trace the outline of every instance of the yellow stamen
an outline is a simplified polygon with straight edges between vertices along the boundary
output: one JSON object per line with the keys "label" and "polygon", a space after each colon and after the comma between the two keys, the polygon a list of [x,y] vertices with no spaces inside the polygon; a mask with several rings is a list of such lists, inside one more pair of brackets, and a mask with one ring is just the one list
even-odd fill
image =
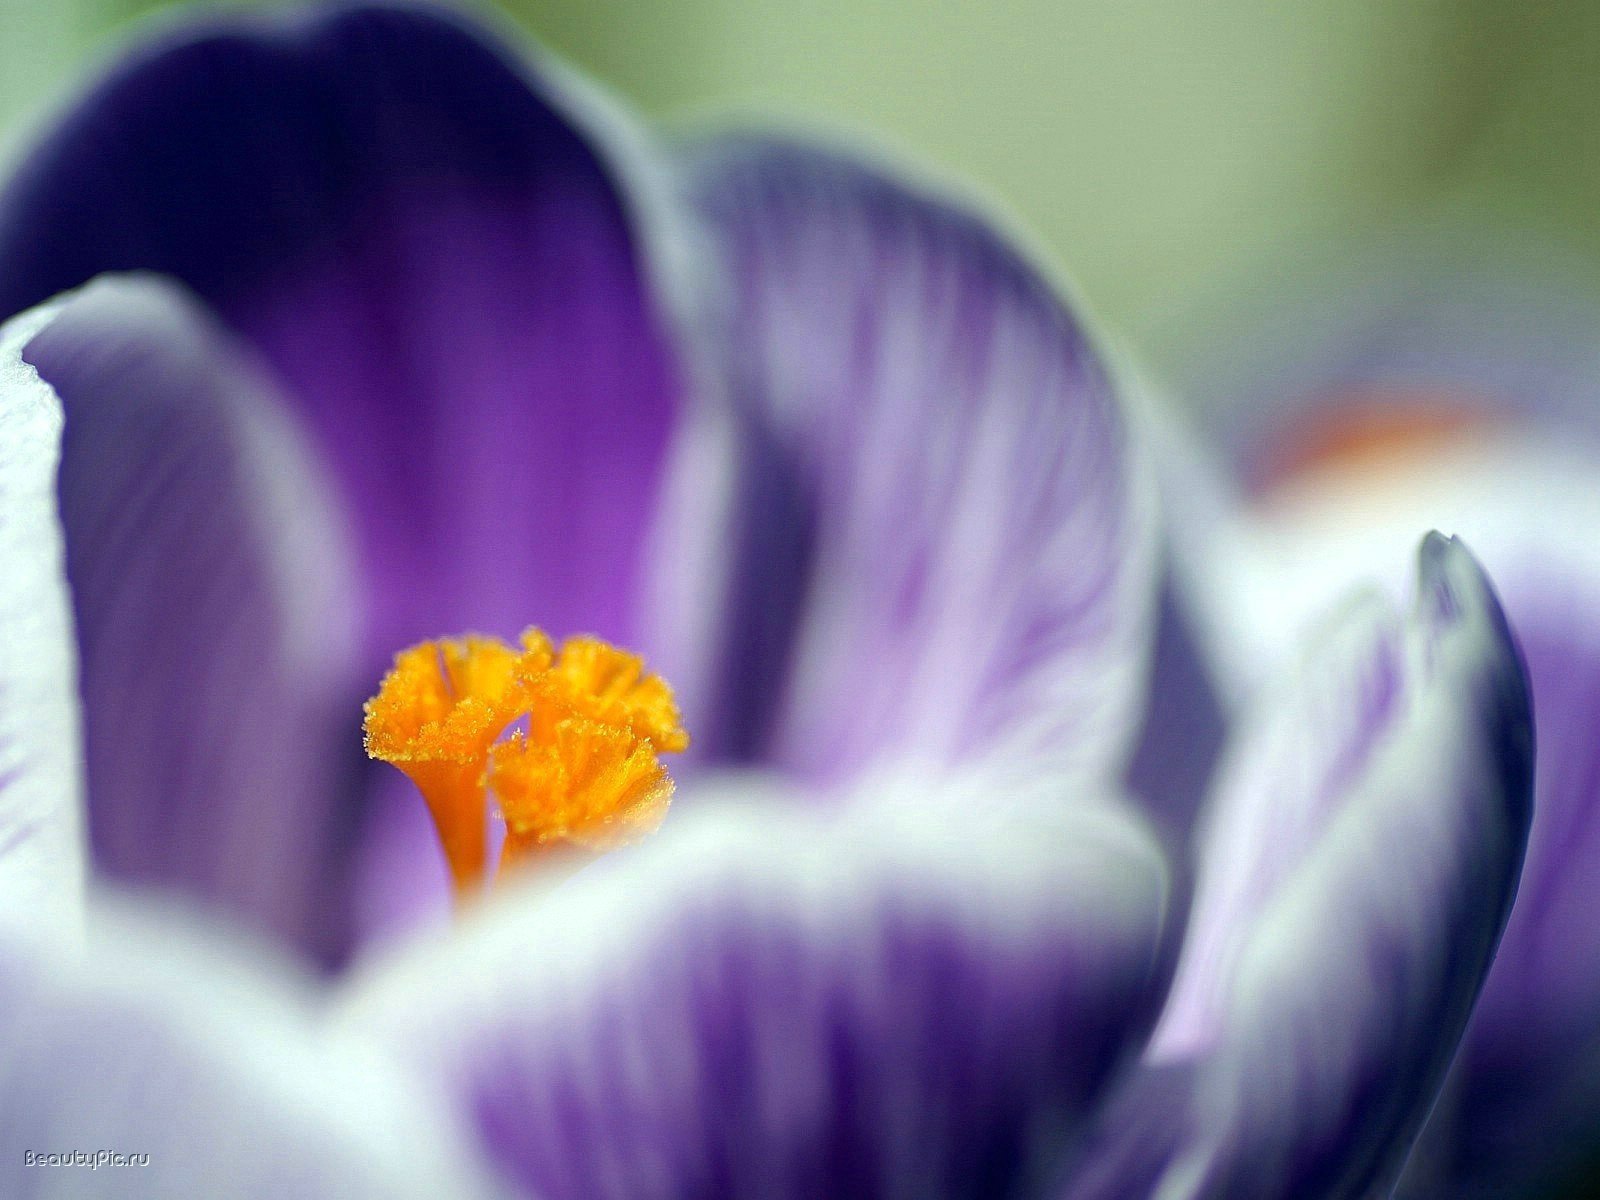
{"label": "yellow stamen", "polygon": [[651,833],[663,820],[674,786],[651,744],[635,736],[627,729],[552,710],[547,717],[530,716],[530,736],[519,736],[494,748],[489,777],[507,825],[501,863],[509,865],[537,858],[541,854],[562,844],[594,852],[611,849]]}
{"label": "yellow stamen", "polygon": [[[501,868],[535,859],[561,844],[597,852],[634,840],[659,826],[674,787],[657,754],[685,750],[689,741],[669,686],[658,676],[646,673],[642,659],[593,637],[571,637],[557,651],[545,633],[531,628],[522,635],[520,651],[494,639],[475,637],[429,643],[403,651],[366,708],[367,753],[405,770],[428,801],[459,894],[480,882],[485,870],[486,789],[492,789],[507,824]],[[526,715],[527,731],[495,744],[507,727]]]}
{"label": "yellow stamen", "polygon": [[534,858],[562,843],[595,852],[611,848],[652,832],[662,821],[674,787],[657,754],[683,751],[689,742],[670,688],[661,677],[646,673],[642,659],[592,636],[569,637],[554,655],[548,638],[536,628],[523,633],[524,656],[517,669],[529,697],[529,734],[495,748],[489,779],[507,824],[502,866]]}
{"label": "yellow stamen", "polygon": [[516,673],[522,655],[498,639],[472,635],[426,642],[400,652],[376,694],[365,706],[364,734],[367,754],[402,769],[418,788],[429,808],[458,894],[468,891],[482,879],[486,855],[487,817],[484,781],[490,748],[523,707],[524,689]]}
{"label": "yellow stamen", "polygon": [[663,753],[682,752],[689,744],[670,686],[659,676],[645,673],[643,659],[592,636],[579,636],[566,639],[553,663],[535,668],[541,650],[548,656],[549,642],[539,630],[531,629],[522,636],[528,654],[518,670],[537,698],[546,698],[602,725],[625,727]]}

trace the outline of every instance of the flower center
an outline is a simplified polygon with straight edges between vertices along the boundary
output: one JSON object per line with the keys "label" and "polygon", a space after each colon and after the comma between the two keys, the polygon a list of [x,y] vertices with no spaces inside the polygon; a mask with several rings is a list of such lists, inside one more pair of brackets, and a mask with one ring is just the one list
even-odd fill
{"label": "flower center", "polygon": [[[636,656],[592,637],[571,637],[557,650],[543,631],[528,629],[516,648],[498,639],[474,635],[427,642],[402,650],[365,709],[365,746],[370,757],[396,765],[418,786],[434,822],[458,896],[480,888],[486,876],[489,793],[493,793],[506,829],[499,870],[504,872],[565,844],[593,852],[609,849],[652,832],[662,821],[674,786],[657,755],[686,749],[689,741],[669,686]],[[527,729],[502,740],[509,726],[525,718]]]}

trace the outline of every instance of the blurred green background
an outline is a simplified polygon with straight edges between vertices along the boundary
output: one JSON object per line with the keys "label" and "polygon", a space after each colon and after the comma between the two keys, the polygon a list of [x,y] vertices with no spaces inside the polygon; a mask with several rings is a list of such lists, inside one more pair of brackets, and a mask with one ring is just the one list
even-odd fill
{"label": "blurred green background", "polygon": [[[971,181],[1015,214],[1101,311],[1157,355],[1168,318],[1258,268],[1291,259],[1304,247],[1408,222],[1450,221],[1483,228],[1485,239],[1523,230],[1567,240],[1573,261],[1600,279],[1600,227],[1593,210],[1600,183],[1600,6],[1589,0],[1511,5],[1485,0],[1101,0],[1065,3],[1048,0],[824,0],[804,6],[785,0],[504,0],[505,12],[651,115],[676,121],[735,113],[863,132]],[[71,0],[60,6],[0,0],[0,115],[12,136],[118,43],[130,19],[157,7],[142,0]]]}

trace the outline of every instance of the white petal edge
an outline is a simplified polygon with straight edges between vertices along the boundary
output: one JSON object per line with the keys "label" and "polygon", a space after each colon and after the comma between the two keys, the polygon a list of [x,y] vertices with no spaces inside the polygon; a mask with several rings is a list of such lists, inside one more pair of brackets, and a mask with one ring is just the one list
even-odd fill
{"label": "white petal edge", "polygon": [[64,416],[58,397],[22,359],[22,348],[54,317],[54,306],[42,306],[0,326],[0,938],[39,941],[75,937],[81,930],[86,854],[83,831],[83,776],[75,635],[64,563],[64,535],[58,519],[56,484]]}
{"label": "white petal edge", "polygon": [[[1035,777],[972,769],[957,783],[945,775],[879,774],[839,809],[782,801],[783,785],[760,773],[697,781],[704,789],[650,844],[614,855],[566,881],[513,888],[491,898],[443,943],[410,948],[366,964],[340,1013],[343,1025],[403,1054],[425,1075],[468,1089],[502,1052],[511,1071],[539,1056],[523,1039],[567,1047],[576,1056],[563,1071],[591,1111],[610,1111],[609,1089],[664,1088],[670,1110],[640,1097],[652,1126],[683,1103],[697,1110],[717,1061],[685,1057],[705,1030],[693,996],[674,988],[653,998],[648,970],[662,953],[693,959],[705,952],[698,933],[685,934],[684,915],[726,905],[731,923],[765,946],[775,916],[779,946],[791,935],[832,949],[820,962],[860,961],[852,987],[874,996],[875,945],[896,914],[922,913],[960,944],[993,953],[1002,972],[1024,961],[1045,978],[1057,964],[1037,956],[1047,946],[1062,950],[1055,989],[1080,995],[1087,1021],[1114,1016],[1121,1029],[1094,1031],[1111,1057],[1104,1075],[1070,1082],[1099,1093],[1138,1052],[1159,998],[1169,878],[1157,837],[1129,805],[1085,796],[1079,805]],[[803,1023],[773,1041],[742,1082],[774,1108],[748,1113],[779,1164],[796,1133],[789,1093],[817,1100],[819,1062],[795,1052],[815,1030]],[[656,1159],[599,1145],[579,1168],[565,1149],[533,1166],[525,1145],[506,1160],[513,1172],[587,1172],[617,1195],[666,1194]],[[778,996],[769,972],[757,970],[729,985],[746,989],[758,1027],[772,1005],[779,1025],[824,996],[826,980],[805,970]],[[611,1028],[608,1044],[631,1065],[621,1077],[590,1047],[589,1006],[601,1012],[619,990],[640,997],[624,1033]],[[1081,1113],[1060,1112],[1032,1132],[1044,1157],[1080,1132]],[[883,1076],[904,1083],[916,1074],[887,1047]],[[695,1162],[714,1146],[718,1131],[706,1129],[683,1150]],[[1004,1033],[1014,1068],[1028,1031]],[[635,1040],[646,1027],[661,1054],[647,1054]],[[621,1170],[643,1170],[650,1178],[624,1186]],[[977,1030],[973,1046],[990,1045],[995,1031]],[[769,1183],[752,1176],[742,1184],[761,1195]]]}

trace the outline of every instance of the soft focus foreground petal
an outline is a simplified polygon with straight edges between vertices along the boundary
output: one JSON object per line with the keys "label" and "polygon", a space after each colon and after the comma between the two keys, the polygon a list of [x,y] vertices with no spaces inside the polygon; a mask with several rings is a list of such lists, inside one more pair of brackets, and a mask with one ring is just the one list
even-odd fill
{"label": "soft focus foreground petal", "polygon": [[725,806],[703,802],[676,816],[651,844],[615,855],[551,893],[505,896],[451,941],[376,974],[346,1016],[446,1081],[475,1119],[486,1150],[525,1190],[548,1198],[1032,1196],[1072,1146],[1087,1112],[1126,1056],[1140,1045],[1158,999],[1165,870],[1151,833],[1123,809],[1030,801],[987,787],[953,796],[905,784],[837,814],[800,805],[757,804],[739,787]]}
{"label": "soft focus foreground petal", "polygon": [[676,377],[619,183],[551,86],[528,75],[461,18],[444,10],[354,5],[307,14],[231,16],[179,30],[123,63],[47,136],[0,201],[0,311],[13,310],[111,269],[146,268],[179,278],[263,353],[327,458],[354,517],[369,589],[369,664],[376,672],[395,648],[456,628],[511,634],[532,620],[554,630],[590,630],[633,645],[636,578],[674,406]]}
{"label": "soft focus foreground petal", "polygon": [[[441,1098],[355,1042],[326,1029],[313,997],[231,943],[165,913],[158,917],[123,902],[91,911],[86,953],[42,958],[0,950],[0,1190],[6,1197],[245,1197],[353,1200],[369,1197],[467,1198],[492,1194]],[[120,1165],[92,1159],[98,1151],[149,1156],[144,1165]],[[29,1155],[89,1154],[92,1166],[32,1161]]]}
{"label": "soft focus foreground petal", "polygon": [[731,553],[721,600],[696,606],[717,612],[720,656],[696,672],[676,672],[699,747],[711,757],[772,763],[810,780],[834,778],[899,753],[948,762],[990,748],[1048,754],[1058,766],[1119,770],[1136,720],[1155,593],[1149,498],[1111,376],[1072,312],[1005,241],[961,204],[887,178],[861,162],[792,144],[723,136],[684,147],[686,184],[724,260],[728,287],[713,315],[737,428],[741,472],[730,482],[726,521],[713,534]]}
{"label": "soft focus foreground petal", "polygon": [[180,888],[224,906],[262,930],[322,954],[339,949],[344,865],[355,821],[347,775],[359,751],[359,712],[348,695],[355,658],[352,599],[326,494],[284,416],[281,400],[230,338],[171,285],[147,279],[106,279],[64,300],[54,320],[28,341],[22,356],[58,394],[65,411],[58,493],[80,652],[90,840],[97,868],[114,878]]}
{"label": "soft focus foreground petal", "polygon": [[1268,694],[1222,765],[1204,840],[1194,914],[1174,988],[1151,1048],[1151,1061],[1196,1064],[1193,1138],[1165,1177],[1161,1194],[1242,1197],[1366,1196],[1390,1188],[1431,1105],[1489,965],[1513,896],[1530,814],[1532,735],[1525,680],[1497,602],[1477,565],[1459,544],[1433,535],[1424,543],[1417,609],[1404,625],[1374,603],[1353,607],[1310,654],[1293,685]]}
{"label": "soft focus foreground petal", "polygon": [[52,314],[43,309],[17,318],[0,328],[0,929],[6,937],[36,936],[42,941],[74,934],[81,918],[84,853],[81,828],[82,768],[75,654],[62,531],[57,516],[54,486],[61,445],[62,413],[58,398],[21,357],[22,348]]}

